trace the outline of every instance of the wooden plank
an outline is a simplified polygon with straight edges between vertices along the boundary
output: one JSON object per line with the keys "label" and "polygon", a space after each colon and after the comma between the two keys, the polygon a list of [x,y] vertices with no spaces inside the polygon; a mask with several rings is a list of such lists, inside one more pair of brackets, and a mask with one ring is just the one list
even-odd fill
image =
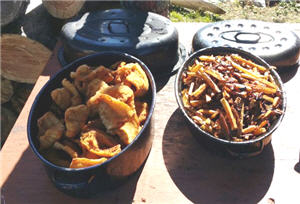
{"label": "wooden plank", "polygon": [[[103,193],[94,198],[88,199],[77,199],[66,195],[57,190],[50,182],[41,163],[30,149],[27,142],[26,127],[27,119],[30,108],[35,96],[51,74],[59,68],[57,59],[54,54],[38,81],[0,154],[1,176],[0,183],[3,197],[6,203],[119,203],[266,203],[269,198],[274,199],[276,203],[300,203],[299,190],[300,176],[295,167],[299,162],[299,148],[300,138],[298,134],[298,125],[300,110],[298,102],[299,98],[296,93],[300,93],[300,75],[297,71],[299,66],[281,74],[284,81],[288,99],[287,111],[281,126],[274,132],[271,145],[267,146],[261,155],[253,158],[241,160],[233,159],[216,155],[202,145],[198,144],[185,123],[182,115],[178,108],[174,94],[174,75],[168,80],[158,82],[159,89],[154,116],[155,120],[154,139],[151,152],[143,169],[126,183],[122,186],[110,192]],[[181,40],[186,45],[190,45],[194,31],[201,27],[201,24],[177,24]]]}

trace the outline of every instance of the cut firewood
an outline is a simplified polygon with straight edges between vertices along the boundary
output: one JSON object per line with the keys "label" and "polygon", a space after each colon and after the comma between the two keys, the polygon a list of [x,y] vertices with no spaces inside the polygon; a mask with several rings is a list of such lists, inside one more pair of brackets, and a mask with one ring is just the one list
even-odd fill
{"label": "cut firewood", "polygon": [[7,108],[3,106],[1,106],[1,142],[2,146],[3,144],[10,132],[17,118],[17,116],[14,112]]}
{"label": "cut firewood", "polygon": [[84,0],[79,0],[81,1],[76,0],[60,1],[55,1],[43,0],[43,4],[44,6],[47,10],[53,17],[63,19],[67,19],[72,17],[76,15],[80,10],[83,6],[85,2]]}
{"label": "cut firewood", "polygon": [[1,75],[7,79],[23,83],[28,83],[32,84],[35,83],[38,77],[47,63],[49,58],[51,54],[50,50],[41,44],[35,41],[20,35],[12,34],[5,34],[1,36]]}
{"label": "cut firewood", "polygon": [[14,91],[13,86],[11,81],[2,77],[1,78],[1,104],[5,103],[9,101],[13,95]]}
{"label": "cut firewood", "polygon": [[11,104],[15,111],[15,112],[20,113],[32,90],[33,86],[34,85],[24,84],[18,84],[18,86],[17,86],[14,94],[11,99]]}

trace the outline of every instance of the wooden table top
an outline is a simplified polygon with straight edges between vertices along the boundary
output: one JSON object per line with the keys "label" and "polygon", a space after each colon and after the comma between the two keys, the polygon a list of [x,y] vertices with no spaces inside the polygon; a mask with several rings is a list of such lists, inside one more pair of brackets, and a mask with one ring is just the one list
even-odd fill
{"label": "wooden table top", "polygon": [[[221,157],[214,154],[196,142],[186,125],[176,102],[174,92],[174,76],[158,84],[157,101],[154,116],[155,126],[153,146],[145,165],[140,171],[123,185],[112,191],[102,193],[92,199],[79,199],[71,197],[57,190],[47,177],[45,170],[41,163],[30,148],[27,139],[26,126],[29,112],[34,99],[41,88],[47,81],[51,75],[61,68],[56,55],[60,44],[58,43],[43,73],[39,78],[33,90],[1,151],[0,159],[1,171],[0,183],[2,191],[1,200],[8,204],[23,203],[141,203],[269,203],[271,198],[277,203],[300,203],[299,187],[300,183],[300,166],[299,157],[300,139],[298,130],[300,110],[299,104],[300,80],[299,67],[294,67],[281,73],[287,95],[288,102],[286,114],[280,127],[274,132],[272,141],[259,156],[243,160]],[[189,50],[191,46],[192,35],[204,24],[188,23],[177,23],[181,43]]]}

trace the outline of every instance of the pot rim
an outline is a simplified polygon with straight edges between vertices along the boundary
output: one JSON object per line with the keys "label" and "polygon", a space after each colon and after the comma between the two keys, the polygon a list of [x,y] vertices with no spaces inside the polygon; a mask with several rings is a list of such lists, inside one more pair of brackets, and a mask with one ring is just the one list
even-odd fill
{"label": "pot rim", "polygon": [[[217,46],[219,47],[209,47],[201,49],[195,52],[183,63],[178,72],[176,76],[175,83],[175,95],[178,106],[181,111],[190,124],[194,127],[201,133],[208,137],[212,140],[223,144],[232,145],[246,145],[255,143],[263,140],[274,132],[279,126],[285,114],[286,110],[287,102],[286,93],[284,89],[283,83],[279,75],[275,70],[270,68],[270,65],[261,58],[246,51],[231,47]],[[188,115],[183,105],[181,98],[181,92],[180,88],[182,83],[181,82],[181,78],[182,74],[193,61],[194,59],[202,54],[229,54],[232,53],[236,53],[245,56],[249,59],[257,63],[266,67],[270,70],[270,73],[274,76],[277,83],[282,93],[282,113],[274,125],[272,125],[270,130],[258,137],[254,139],[246,141],[239,142],[226,140],[225,139],[217,138],[211,134],[201,129]]]}
{"label": "pot rim", "polygon": [[[101,52],[85,56],[74,61],[70,63],[65,66],[59,71],[52,76],[40,90],[35,98],[28,117],[27,128],[27,137],[31,148],[39,159],[48,167],[61,171],[73,172],[71,173],[93,170],[101,166],[105,166],[106,165],[124,153],[139,139],[141,135],[149,124],[151,120],[153,114],[156,101],[156,87],[154,78],[149,69],[142,61],[135,57],[129,54],[123,52],[113,51],[104,51],[106,52]],[[142,128],[138,134],[132,142],[124,148],[121,152],[114,156],[108,159],[103,163],[88,167],[80,168],[70,168],[58,166],[49,161],[43,157],[35,146],[32,137],[33,137],[30,126],[31,126],[33,113],[37,106],[42,94],[48,86],[51,83],[60,75],[67,70],[70,69],[77,64],[79,64],[84,61],[96,58],[100,56],[108,56],[114,55],[120,58],[124,57],[129,60],[132,60],[140,64],[142,68],[145,72],[148,78],[151,88],[152,93],[151,96],[152,98],[148,116]]]}

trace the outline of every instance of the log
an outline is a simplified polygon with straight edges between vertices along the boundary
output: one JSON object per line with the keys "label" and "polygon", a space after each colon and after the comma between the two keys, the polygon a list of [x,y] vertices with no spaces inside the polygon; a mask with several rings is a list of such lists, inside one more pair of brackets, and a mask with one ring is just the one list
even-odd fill
{"label": "log", "polygon": [[43,0],[43,4],[44,6],[47,10],[53,17],[63,19],[67,19],[72,17],[76,15],[84,5],[85,1],[81,0],[80,1],[76,0],[62,1],[55,1]]}
{"label": "log", "polygon": [[1,74],[4,78],[15,81],[23,83],[27,83],[34,84],[45,66],[48,60],[51,55],[51,51],[43,45],[35,41],[20,35],[12,34],[5,34],[1,36]]}
{"label": "log", "polygon": [[14,92],[13,86],[11,81],[2,77],[1,78],[1,104],[5,103],[9,101],[10,101],[11,97],[13,96]]}
{"label": "log", "polygon": [[2,146],[3,144],[10,132],[17,118],[17,115],[12,111],[6,107],[2,106],[1,107],[1,142]]}
{"label": "log", "polygon": [[25,14],[27,6],[28,6],[29,0],[24,0],[20,1],[16,0],[12,0],[10,1],[2,1],[0,2],[1,16],[1,20],[0,18],[1,23],[1,27],[6,25],[12,22]]}
{"label": "log", "polygon": [[22,111],[23,107],[29,96],[33,88],[33,85],[29,84],[18,84],[16,88],[15,92],[11,99],[11,104],[15,112],[20,113]]}
{"label": "log", "polygon": [[205,10],[218,14],[224,14],[225,12],[224,10],[213,4],[205,1],[203,0],[186,1],[182,0],[170,0],[173,4],[187,8],[195,10],[202,9],[200,10]]}

